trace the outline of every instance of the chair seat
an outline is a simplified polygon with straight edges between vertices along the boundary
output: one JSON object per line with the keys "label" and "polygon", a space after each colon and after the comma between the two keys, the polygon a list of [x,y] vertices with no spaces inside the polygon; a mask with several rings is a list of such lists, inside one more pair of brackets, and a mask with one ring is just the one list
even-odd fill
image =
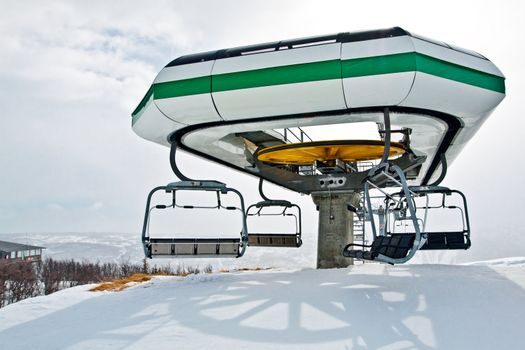
{"label": "chair seat", "polygon": [[[392,234],[388,236],[378,236],[369,248],[371,250],[348,249],[351,245],[346,247],[342,254],[346,257],[364,260],[374,260],[380,254],[393,259],[400,259],[406,257],[413,245],[415,236],[415,233],[404,233],[402,234]],[[419,249],[424,250],[445,250],[468,249],[471,244],[469,237],[463,232],[427,232],[427,242]]]}
{"label": "chair seat", "polygon": [[427,232],[427,242],[419,249],[424,250],[447,250],[468,249],[471,244],[469,237],[463,232]]}
{"label": "chair seat", "polygon": [[193,256],[238,256],[239,254],[240,238],[150,238],[148,246],[152,257]]}
{"label": "chair seat", "polygon": [[296,234],[289,234],[267,233],[252,233],[248,235],[248,245],[251,246],[279,247],[300,247],[302,243],[300,237]]}

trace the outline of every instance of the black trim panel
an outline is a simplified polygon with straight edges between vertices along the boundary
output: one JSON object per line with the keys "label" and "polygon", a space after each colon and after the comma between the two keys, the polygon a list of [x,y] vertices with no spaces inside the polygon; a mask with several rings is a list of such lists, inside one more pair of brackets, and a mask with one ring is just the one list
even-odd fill
{"label": "black trim panel", "polygon": [[277,51],[284,48],[291,49],[307,45],[318,45],[325,44],[330,41],[344,43],[355,42],[402,36],[408,36],[434,44],[452,50],[488,61],[488,59],[481,54],[439,41],[427,38],[407,31],[399,27],[391,27],[393,28],[355,32],[345,32],[336,34],[317,36],[306,38],[292,39],[251,45],[186,55],[176,58],[165,66],[170,67],[219,59],[266,52]]}
{"label": "black trim panel", "polygon": [[212,51],[181,56],[171,61],[166,67],[178,66],[188,64],[208,61],[213,60],[215,60],[217,56],[218,50],[214,51]]}
{"label": "black trim panel", "polygon": [[365,31],[359,32],[341,33],[337,36],[339,37],[338,41],[343,43],[350,42],[354,42],[372,40],[386,38],[409,35],[407,31],[399,27],[392,27],[392,28],[376,30]]}
{"label": "black trim panel", "polygon": [[[464,124],[458,118],[448,114],[440,112],[418,108],[391,106],[383,106],[379,107],[373,107],[346,109],[312,113],[308,113],[262,118],[211,122],[188,126],[172,133],[168,138],[169,143],[175,141],[180,148],[188,152],[206,159],[253,176],[258,175],[245,169],[186,146],[181,139],[188,133],[201,129],[211,128],[219,126],[241,124],[251,122],[261,122],[275,120],[296,119],[318,117],[325,117],[352,113],[369,112],[382,113],[384,108],[388,107],[391,112],[396,112],[410,114],[421,114],[430,116],[438,119],[446,123],[448,128],[422,181],[421,185],[427,185],[441,161],[441,155],[446,153],[448,149]],[[284,186],[262,176],[259,176],[270,182],[280,186]]]}
{"label": "black trim panel", "polygon": [[408,35],[408,32],[399,27],[392,28],[357,32],[349,32],[304,38],[285,40],[226,49],[212,51],[182,56],[170,62],[166,67],[170,67],[213,60],[239,56],[255,53],[260,53],[268,51],[276,51],[284,47],[291,49],[298,45],[314,45],[317,43],[322,44],[329,41],[345,43],[348,42],[354,42]]}

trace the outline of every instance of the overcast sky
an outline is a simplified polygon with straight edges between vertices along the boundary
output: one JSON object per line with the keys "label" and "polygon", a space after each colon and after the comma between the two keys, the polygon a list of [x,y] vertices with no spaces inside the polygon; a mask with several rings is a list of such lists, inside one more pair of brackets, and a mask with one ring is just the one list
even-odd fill
{"label": "overcast sky", "polygon": [[[525,232],[522,223],[525,196],[523,154],[525,123],[521,104],[524,100],[525,7],[521,1],[446,1],[432,2],[410,1],[140,1],[1,1],[0,24],[0,232],[78,232],[95,231],[138,232],[141,224],[145,197],[150,188],[174,180],[168,162],[168,149],[141,139],[132,132],[130,114],[147,90],[158,71],[170,60],[184,54],[227,47],[322,34],[399,26],[416,33],[477,51],[492,60],[506,76],[507,97],[451,166],[445,185],[464,190],[470,200],[473,227],[485,240],[511,246],[510,251],[525,250]],[[212,172],[220,180],[243,191],[249,201],[257,200],[255,179],[190,156],[182,156],[181,160],[191,176]],[[273,187],[269,191],[299,200],[306,212],[315,215],[310,199]],[[312,218],[307,229],[316,232],[315,222]],[[514,242],[501,241],[504,237],[514,237]]]}

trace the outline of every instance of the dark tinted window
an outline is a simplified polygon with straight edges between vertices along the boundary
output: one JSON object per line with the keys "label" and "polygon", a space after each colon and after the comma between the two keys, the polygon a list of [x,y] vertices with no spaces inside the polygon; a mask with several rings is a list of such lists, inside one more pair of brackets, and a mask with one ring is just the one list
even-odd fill
{"label": "dark tinted window", "polygon": [[281,50],[299,48],[309,46],[321,45],[338,42],[353,42],[400,36],[409,34],[406,31],[398,27],[394,27],[388,29],[376,30],[348,33],[343,33],[280,41],[239,47],[182,56],[169,63],[166,67],[169,67],[207,61],[231,57],[269,52],[277,50]]}

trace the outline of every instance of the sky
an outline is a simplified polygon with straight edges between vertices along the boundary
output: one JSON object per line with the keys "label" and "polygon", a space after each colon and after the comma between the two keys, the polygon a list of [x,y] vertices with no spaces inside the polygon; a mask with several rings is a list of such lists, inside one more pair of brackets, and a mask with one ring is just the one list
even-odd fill
{"label": "sky", "polygon": [[[431,2],[409,1],[232,1],[20,1],[0,0],[0,218],[0,233],[23,232],[139,232],[147,193],[152,187],[174,181],[168,162],[168,149],[144,140],[132,132],[130,115],[162,67],[174,58],[189,53],[306,36],[398,26],[422,35],[477,51],[492,60],[506,76],[507,96],[451,166],[444,184],[464,191],[469,199],[473,231],[485,244],[472,249],[482,255],[495,246],[505,255],[516,255],[525,250],[525,232],[521,218],[525,193],[522,181],[525,167],[520,154],[525,126],[521,104],[525,97],[525,69],[522,62],[525,49],[524,3],[519,1],[447,1]],[[180,162],[190,177],[210,174],[243,192],[248,202],[257,201],[256,179],[189,155],[181,155]],[[310,198],[268,185],[268,193],[298,201],[306,212],[306,227],[316,232],[315,210]]]}

